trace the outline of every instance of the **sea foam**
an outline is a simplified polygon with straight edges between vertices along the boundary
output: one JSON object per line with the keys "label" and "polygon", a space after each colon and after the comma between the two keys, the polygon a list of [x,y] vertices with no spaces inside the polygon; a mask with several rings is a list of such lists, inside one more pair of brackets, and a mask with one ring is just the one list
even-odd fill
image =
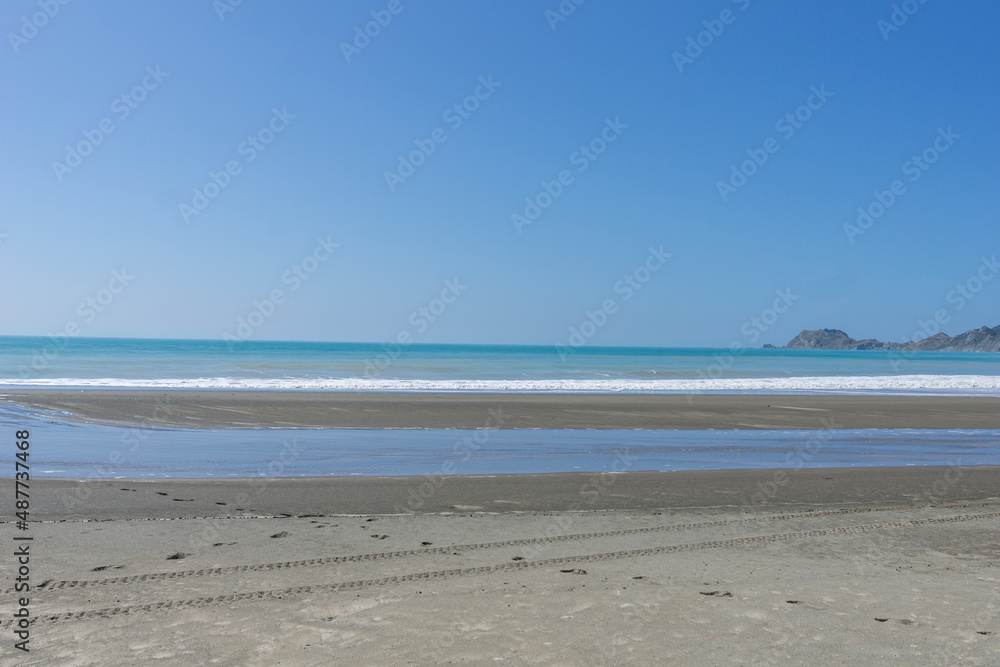
{"label": "sea foam", "polygon": [[1000,395],[1000,376],[982,375],[886,375],[880,376],[821,376],[770,378],[673,379],[642,380],[622,378],[608,379],[488,380],[437,380],[369,378],[247,378],[229,377],[150,379],[108,378],[60,378],[0,379],[0,387],[143,389],[295,390],[381,392],[572,393],[781,393],[924,393]]}

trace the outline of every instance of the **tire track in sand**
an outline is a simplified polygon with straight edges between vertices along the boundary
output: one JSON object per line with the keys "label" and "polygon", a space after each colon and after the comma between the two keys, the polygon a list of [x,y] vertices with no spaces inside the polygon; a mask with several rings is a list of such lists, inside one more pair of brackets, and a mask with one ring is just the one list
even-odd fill
{"label": "tire track in sand", "polygon": [[[676,524],[590,533],[582,533],[473,544],[445,546],[419,549],[326,557],[293,561],[208,568],[173,572],[150,573],[93,580],[63,580],[43,583],[36,588],[46,591],[175,579],[202,576],[216,576],[240,573],[277,570],[342,563],[366,562],[414,556],[450,553],[457,550],[469,551],[622,536],[770,522],[815,517],[821,517],[909,509],[914,509],[911,504],[873,508],[851,508],[810,512],[791,513],[748,518]],[[2,593],[11,593],[14,589],[7,589]],[[960,503],[964,505],[981,503]],[[927,506],[915,509],[931,508]]]}
{"label": "tire track in sand", "polygon": [[[162,611],[175,609],[200,608],[215,604],[225,604],[250,600],[276,600],[295,595],[318,592],[338,592],[386,586],[415,581],[426,581],[487,574],[498,572],[523,570],[575,563],[583,563],[705,549],[747,546],[824,536],[871,532],[879,530],[954,522],[972,521],[1000,516],[1000,512],[993,512],[936,518],[862,525],[692,543],[529,561],[519,561],[487,566],[432,571],[371,579],[230,594],[181,600],[171,600],[145,604],[47,614],[31,619],[32,625]],[[3,624],[9,627],[12,621]]]}

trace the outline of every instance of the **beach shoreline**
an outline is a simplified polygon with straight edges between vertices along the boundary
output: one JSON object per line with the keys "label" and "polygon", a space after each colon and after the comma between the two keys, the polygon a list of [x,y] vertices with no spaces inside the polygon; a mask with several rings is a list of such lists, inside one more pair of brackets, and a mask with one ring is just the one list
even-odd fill
{"label": "beach shoreline", "polygon": [[66,418],[109,425],[197,428],[377,428],[628,429],[906,429],[1000,429],[1000,397],[969,396],[751,395],[601,394],[365,393],[291,391],[105,390],[34,390],[9,390],[0,394],[3,403],[55,412]]}
{"label": "beach shoreline", "polygon": [[[221,664],[329,664],[331,656],[350,664],[411,665],[415,654],[437,662],[481,663],[523,659],[562,664],[705,664],[707,627],[745,660],[770,664],[815,664],[832,655],[894,656],[894,665],[989,664],[1000,654],[995,535],[1000,528],[1000,465],[963,465],[959,456],[953,465],[654,471],[612,466],[620,472],[162,479],[32,477],[30,521],[18,537],[31,539],[33,659],[63,663],[83,645],[95,665],[147,661],[186,665],[210,655],[226,655]],[[800,429],[814,438],[824,429],[988,429],[1000,427],[1000,398],[973,397],[380,394],[88,390],[5,392],[0,402],[39,411],[29,421],[56,420],[72,432],[83,422],[113,425],[136,437],[152,428],[181,428],[193,447],[212,441],[212,429],[281,428],[408,428],[717,429],[723,442],[728,429]],[[14,507],[15,480],[0,478],[0,504]],[[2,586],[13,591],[13,569],[5,570]]]}
{"label": "beach shoreline", "polygon": [[[894,665],[989,664],[1000,654],[995,535],[1000,528],[1000,466],[942,466],[645,471],[378,477],[249,477],[221,479],[31,478],[31,515],[19,538],[31,537],[33,659],[62,663],[83,645],[94,664],[146,663],[186,664],[208,655],[226,655],[221,664],[329,664],[331,657],[349,664],[407,665],[416,654],[437,662],[482,663],[533,656],[536,661],[566,664],[705,664],[707,627],[745,660],[770,664],[814,664],[833,654],[894,655]],[[943,427],[995,425],[994,401],[970,398],[880,401],[823,397],[696,397],[692,408],[683,397],[550,397],[534,406],[530,397],[436,396],[330,396],[88,391],[5,395],[3,401],[143,429],[183,424],[198,447],[198,428],[244,428],[253,424],[345,424],[415,424],[523,427],[536,416],[569,427],[639,424],[665,427],[689,409],[687,427],[723,423],[758,429],[773,422],[805,429],[913,423]],[[14,507],[15,480],[2,478],[0,502]],[[12,591],[15,575],[8,567],[1,586]],[[0,665],[15,664],[10,655],[0,654]]]}

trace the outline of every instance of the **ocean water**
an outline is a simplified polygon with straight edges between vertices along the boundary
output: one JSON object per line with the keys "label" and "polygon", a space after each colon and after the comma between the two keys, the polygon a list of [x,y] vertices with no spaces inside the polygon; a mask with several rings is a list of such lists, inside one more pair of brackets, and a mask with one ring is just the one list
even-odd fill
{"label": "ocean water", "polygon": [[926,353],[731,349],[581,347],[570,349],[547,346],[399,345],[361,343],[245,342],[232,345],[222,341],[28,337],[0,337],[0,388],[67,388],[72,387],[311,390],[350,391],[639,392],[818,393],[915,393],[1000,395],[1000,353]]}
{"label": "ocean water", "polygon": [[519,430],[455,429],[185,429],[109,426],[68,421],[55,414],[0,404],[0,423],[31,431],[31,476],[85,479],[145,478],[216,478],[437,475],[448,474],[484,475],[557,472],[600,472],[901,466],[918,465],[1000,465],[1000,431],[994,430],[707,430],[685,431],[523,429]]}
{"label": "ocean water", "polygon": [[28,410],[1,401],[5,392],[18,388],[160,388],[373,391],[628,392],[930,394],[1000,395],[1000,355],[965,353],[919,353],[643,348],[585,348],[561,353],[555,347],[426,345],[398,346],[340,343],[250,342],[231,347],[221,341],[0,337],[0,424],[32,430],[32,475],[45,477],[118,478],[386,475],[484,474],[632,470],[701,470],[705,469],[1000,464],[1000,431],[966,430],[700,431],[515,430],[183,429],[130,428],[78,423],[65,415]]}

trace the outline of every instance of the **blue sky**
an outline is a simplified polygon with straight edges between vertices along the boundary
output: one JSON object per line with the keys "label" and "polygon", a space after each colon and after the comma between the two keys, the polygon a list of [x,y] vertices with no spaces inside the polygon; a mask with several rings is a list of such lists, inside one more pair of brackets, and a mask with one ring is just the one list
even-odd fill
{"label": "blue sky", "polygon": [[[616,308],[587,343],[612,345],[721,346],[734,342],[783,344],[803,328],[837,327],[857,337],[904,340],[941,310],[948,334],[1000,322],[1000,281],[982,260],[999,253],[997,179],[1000,144],[1000,6],[986,1],[902,3],[893,23],[893,2],[608,2],[589,0],[556,23],[560,2],[241,2],[73,2],[12,0],[0,7],[0,119],[0,334],[49,335],[74,322],[85,336],[222,338],[259,307],[253,339],[385,341],[409,331],[417,342],[556,344],[610,298]],[[844,232],[897,179],[900,194],[861,235]],[[642,274],[651,249],[661,247],[672,256],[656,272]],[[796,300],[776,318],[769,315],[778,290],[790,290]],[[747,339],[746,324],[763,313],[770,323],[757,341]],[[547,205],[531,223],[518,225],[511,215],[531,213],[526,197]],[[637,272],[648,280],[627,299],[619,281]],[[411,322],[422,306],[440,313],[419,332]],[[441,311],[445,280],[464,286]],[[731,173],[755,155],[744,183]],[[910,159],[925,153],[936,161],[915,168]],[[400,161],[421,148],[411,173]],[[272,308],[264,302],[278,289],[283,299]],[[87,298],[102,305],[88,316]],[[956,298],[959,283],[972,298]]]}

